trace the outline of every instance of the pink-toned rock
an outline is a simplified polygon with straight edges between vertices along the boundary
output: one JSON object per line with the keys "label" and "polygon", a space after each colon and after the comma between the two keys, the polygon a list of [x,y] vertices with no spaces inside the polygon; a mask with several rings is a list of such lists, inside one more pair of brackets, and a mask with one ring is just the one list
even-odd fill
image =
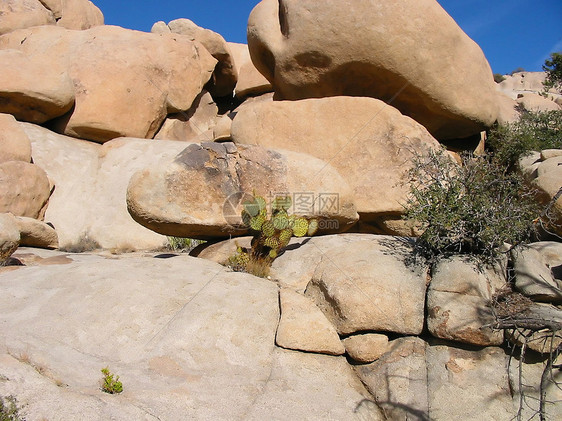
{"label": "pink-toned rock", "polygon": [[59,247],[58,236],[54,228],[46,223],[33,218],[23,217],[16,217],[18,229],[19,229],[21,237],[20,244],[22,246],[35,247],[49,249],[55,249]]}
{"label": "pink-toned rock", "polygon": [[45,172],[36,165],[20,161],[8,161],[0,164],[0,213],[11,213],[16,216],[24,216],[39,219],[43,217],[45,210],[51,191],[49,181]]}
{"label": "pink-toned rock", "polygon": [[[65,70],[65,66],[55,58],[47,56],[47,52],[34,56],[28,55],[21,51],[10,49],[0,50],[0,112],[14,115],[19,120],[37,123],[42,123],[64,114],[70,110],[74,102],[74,87],[71,79]],[[0,38],[0,48],[2,48],[3,38],[20,35],[30,32],[27,30],[19,30]],[[50,50],[51,55],[54,50]]]}
{"label": "pink-toned rock", "polygon": [[27,136],[13,116],[8,114],[0,114],[0,163],[10,161],[16,161],[31,162],[31,142]]}
{"label": "pink-toned rock", "polygon": [[252,11],[248,24],[248,43],[253,62],[260,72],[272,83],[278,99],[297,99],[343,95],[366,96],[382,99],[423,125],[438,139],[464,138],[478,133],[494,123],[497,117],[497,105],[495,85],[490,67],[482,51],[466,34],[435,0],[420,0],[414,3],[405,0],[322,2],[315,0],[263,0]]}
{"label": "pink-toned rock", "polygon": [[104,17],[100,9],[88,0],[60,0],[60,9],[57,0],[40,0],[46,4],[53,4],[53,6],[57,12],[60,10],[60,19],[57,21],[57,25],[68,29],[83,30],[97,26],[104,25]]}
{"label": "pink-toned rock", "polygon": [[17,29],[43,25],[55,24],[55,18],[51,12],[45,8],[40,0],[2,0],[0,3],[0,35],[10,32]]}
{"label": "pink-toned rock", "polygon": [[344,345],[347,353],[352,359],[361,363],[371,363],[379,358],[386,353],[389,347],[389,341],[388,336],[382,334],[368,333],[363,334],[353,335],[343,340]]}
{"label": "pink-toned rock", "polygon": [[20,233],[16,219],[11,213],[0,213],[0,267],[4,265],[19,246],[20,242]]}

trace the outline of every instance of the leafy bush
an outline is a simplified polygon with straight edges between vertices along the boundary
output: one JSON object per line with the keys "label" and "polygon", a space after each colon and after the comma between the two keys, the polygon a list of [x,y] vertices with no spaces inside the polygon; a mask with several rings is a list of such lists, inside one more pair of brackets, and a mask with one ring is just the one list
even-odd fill
{"label": "leafy bush", "polygon": [[114,375],[110,372],[108,367],[101,369],[101,371],[104,376],[102,380],[102,391],[103,391],[109,394],[117,394],[122,392],[123,388],[122,384],[119,380],[119,375],[114,380]]}
{"label": "leafy bush", "polygon": [[488,144],[493,152],[495,161],[497,165],[512,169],[521,156],[531,151],[539,151],[545,149],[555,149],[562,148],[562,111],[532,112],[526,111],[522,111],[521,117],[519,121],[508,125],[501,125],[491,130],[488,140]]}
{"label": "leafy bush", "polygon": [[188,238],[168,236],[167,239],[168,245],[167,243],[167,248],[172,251],[177,252],[183,252],[187,253],[189,252],[199,245],[206,241]]}
{"label": "leafy bush", "polygon": [[506,79],[504,75],[497,73],[495,73],[494,76],[494,80],[496,83],[500,83]]}
{"label": "leafy bush", "polygon": [[25,421],[24,417],[20,416],[19,412],[20,408],[19,409],[17,405],[17,401],[15,397],[11,396],[4,398],[0,396],[0,421]]}
{"label": "leafy bush", "polygon": [[318,220],[287,214],[292,204],[291,196],[278,196],[273,201],[271,215],[268,219],[267,203],[263,197],[254,195],[252,199],[243,203],[242,218],[243,224],[254,232],[250,251],[238,246],[236,255],[230,257],[227,263],[233,270],[247,272],[260,277],[267,277],[272,262],[289,243],[293,236],[302,237],[306,235],[311,236],[315,234],[318,229]]}
{"label": "leafy bush", "polygon": [[433,261],[436,257],[462,253],[480,256],[485,261],[498,257],[500,247],[505,243],[516,244],[529,240],[534,231],[534,222],[540,213],[538,206],[533,199],[533,192],[526,188],[521,177],[513,173],[507,173],[485,156],[478,157],[464,156],[462,167],[444,153],[432,153],[426,157],[418,157],[410,174],[412,180],[409,198],[406,205],[405,218],[418,221],[421,225],[422,233],[416,243],[415,253]]}
{"label": "leafy bush", "polygon": [[543,70],[547,73],[546,81],[544,83],[545,90],[548,91],[551,87],[562,93],[562,51],[557,53],[552,53],[549,60],[548,58],[543,66]]}

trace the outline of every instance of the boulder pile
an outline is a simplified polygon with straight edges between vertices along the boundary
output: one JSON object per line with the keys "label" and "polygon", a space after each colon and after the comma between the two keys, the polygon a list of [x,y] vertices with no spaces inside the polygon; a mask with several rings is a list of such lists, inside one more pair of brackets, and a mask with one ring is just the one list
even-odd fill
{"label": "boulder pile", "polygon": [[[554,371],[547,386],[542,372],[562,345],[562,242],[546,241],[516,247],[493,264],[484,265],[459,254],[427,263],[412,258],[418,226],[402,219],[416,160],[420,155],[484,150],[485,130],[497,122],[515,121],[521,110],[560,110],[558,94],[540,95],[544,74],[516,73],[497,85],[483,52],[434,0],[345,0],[337,3],[312,0],[261,0],[248,18],[248,45],[232,43],[186,18],[156,22],[149,33],[104,24],[102,12],[88,0],[5,0],[0,8],[0,397],[15,395],[28,419],[354,419],[390,420],[509,419],[535,416],[542,395],[548,415],[560,413],[560,371]],[[242,211],[246,199],[259,195],[271,202],[277,195],[292,197],[288,213],[318,221],[318,236],[295,239],[273,261],[268,279],[235,272],[221,264],[252,242]],[[552,204],[548,216],[562,225],[562,151],[545,150],[523,157],[518,168],[539,191],[538,200]],[[125,391],[116,397],[104,394],[97,385],[100,369],[109,366],[121,376]],[[188,255],[170,252],[169,237],[208,240]],[[543,328],[513,326],[513,321],[548,320]]]}

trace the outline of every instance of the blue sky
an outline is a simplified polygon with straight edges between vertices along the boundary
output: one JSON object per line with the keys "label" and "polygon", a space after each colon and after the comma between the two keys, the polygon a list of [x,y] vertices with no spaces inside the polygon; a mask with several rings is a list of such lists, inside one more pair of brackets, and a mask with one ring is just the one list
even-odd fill
{"label": "blue sky", "polygon": [[[505,74],[517,68],[522,68],[529,71],[540,71],[542,65],[551,52],[562,51],[562,0],[439,0],[440,4],[457,22],[462,29],[481,46],[494,72]],[[260,1],[256,0],[137,0],[133,1],[121,0],[92,0],[104,13],[106,23],[143,31],[150,31],[153,23],[160,20],[167,22],[179,18],[189,18],[198,25],[218,32],[228,41],[246,43],[246,21],[251,10]]]}

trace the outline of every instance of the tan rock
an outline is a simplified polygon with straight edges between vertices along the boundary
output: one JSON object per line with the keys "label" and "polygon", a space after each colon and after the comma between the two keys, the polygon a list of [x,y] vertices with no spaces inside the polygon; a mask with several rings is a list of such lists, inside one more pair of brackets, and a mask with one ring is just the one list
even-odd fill
{"label": "tan rock", "polygon": [[[329,98],[292,101],[261,102],[240,106],[232,124],[232,138],[235,143],[254,144],[306,153],[321,159],[330,164],[346,179],[353,188],[358,211],[363,219],[370,220],[391,215],[395,217],[403,212],[403,208],[409,188],[407,182],[408,170],[412,168],[414,153],[422,154],[441,149],[439,144],[422,126],[381,101],[369,98],[333,97]],[[325,175],[321,172],[313,176],[320,181]]]}
{"label": "tan rock", "polygon": [[[555,156],[541,162],[536,168],[536,178],[532,181],[537,187],[541,194],[540,200],[544,203],[550,203],[554,198],[562,187],[562,156]],[[552,217],[556,225],[554,228],[559,235],[562,235],[562,195],[560,195],[554,203],[552,207]]]}
{"label": "tan rock", "polygon": [[389,345],[388,347],[389,341],[388,336],[381,334],[368,333],[364,334],[360,334],[351,336],[344,339],[343,341],[347,354],[354,360],[361,363],[371,363],[379,358],[388,351]]}
{"label": "tan rock", "polygon": [[20,245],[25,246],[51,249],[55,249],[59,246],[57,233],[53,227],[44,222],[32,218],[22,217],[16,217],[17,223],[21,236]]}
{"label": "tan rock", "polygon": [[273,91],[273,88],[271,84],[257,69],[251,61],[249,50],[247,44],[232,43],[228,43],[234,57],[235,64],[238,71],[238,80],[236,85],[235,94],[237,98],[242,100],[252,96],[258,96]]}
{"label": "tan rock", "polygon": [[[283,192],[308,198],[314,197],[317,203],[308,203],[305,209],[297,209],[301,215],[318,217],[323,232],[339,232],[347,229],[358,219],[349,186],[333,168],[327,167],[325,163],[310,156],[288,151],[278,151],[255,146],[236,145],[227,143],[215,143],[191,144],[171,162],[164,165],[153,165],[135,174],[130,181],[127,198],[129,212],[137,222],[161,234],[202,239],[223,238],[233,234],[244,235],[248,230],[240,229],[241,219],[242,199],[247,192],[255,192],[265,197]],[[313,178],[323,168],[326,176],[317,182]]]}
{"label": "tan rock", "polygon": [[427,276],[427,268],[421,266],[409,267],[404,261],[405,256],[411,253],[411,246],[393,238],[375,236],[369,240],[354,242],[345,246],[331,249],[326,252],[322,261],[317,267],[313,277],[306,289],[306,296],[312,299],[334,325],[340,335],[347,335],[362,331],[393,332],[404,334],[420,334],[424,324],[425,295]]}
{"label": "tan rock", "polygon": [[71,31],[56,27],[42,27],[14,32],[0,39],[0,46],[19,49],[35,60],[43,60],[50,65],[53,55],[63,68],[62,75],[73,80],[76,93],[75,109],[51,125],[59,132],[76,137],[103,142],[116,137],[125,136],[152,138],[168,113],[188,110],[210,77],[216,62],[205,50],[185,37],[175,34],[161,35],[144,33],[111,26],[99,26],[83,31]]}
{"label": "tan rock", "polygon": [[491,302],[493,294],[506,285],[506,267],[502,265],[494,268],[480,268],[476,262],[461,256],[455,256],[451,258],[440,260],[434,268],[427,296],[427,323],[430,333],[436,337],[480,346],[499,345],[503,343],[503,332],[492,330],[488,325],[495,321],[492,311]]}
{"label": "tan rock", "polygon": [[51,191],[49,180],[46,173],[39,166],[20,161],[11,161],[0,163],[0,192],[0,213],[11,213],[16,216],[24,216],[39,219],[43,217]]}
{"label": "tan rock", "polygon": [[[504,75],[504,80],[497,85],[497,89],[514,100],[521,94],[534,93],[539,93],[544,92],[544,84],[546,77],[546,72],[525,72],[517,72],[510,75]],[[553,88],[549,92],[552,94],[557,93]]]}
{"label": "tan rock", "polygon": [[271,82],[279,99],[298,99],[341,95],[366,96],[382,99],[425,126],[437,139],[463,138],[478,133],[494,123],[497,117],[497,103],[495,85],[490,67],[480,47],[466,35],[449,15],[433,0],[417,1],[414,6],[409,2],[357,0],[327,4],[313,0],[300,1],[292,0],[284,1],[281,5],[275,0],[264,0],[255,7],[250,16],[248,26],[248,43],[252,60],[261,73]]}
{"label": "tan rock", "polygon": [[0,35],[13,31],[17,29],[43,25],[55,24],[55,18],[51,12],[45,8],[39,0],[3,0],[0,3],[0,15],[2,18],[0,21]]}
{"label": "tan rock", "polygon": [[163,21],[159,21],[154,23],[152,27],[150,32],[153,33],[157,34],[166,33],[171,33],[171,31],[167,24]]}
{"label": "tan rock", "polygon": [[0,163],[10,161],[16,161],[31,162],[31,142],[25,133],[21,128],[13,116],[8,114],[0,114]]}
{"label": "tan rock", "polygon": [[[57,25],[68,29],[79,30],[85,30],[97,26],[104,25],[104,17],[101,11],[95,4],[88,0],[60,0],[61,18],[57,21]],[[58,10],[59,7],[56,1],[50,0],[41,0],[42,2],[55,4],[55,10]]]}
{"label": "tan rock", "polygon": [[216,123],[218,112],[218,107],[208,92],[203,91],[195,100],[188,111],[168,115],[162,126],[154,137],[154,139],[167,140],[175,140],[195,142],[196,141],[213,141],[213,136],[212,131]]}
{"label": "tan rock", "polygon": [[182,18],[171,21],[167,24],[172,33],[184,35],[202,44],[205,48],[217,61],[212,78],[208,86],[209,92],[215,97],[231,96],[236,84],[238,77],[238,73],[229,46],[221,35],[210,30],[199,27],[189,19]]}
{"label": "tan rock", "polygon": [[515,101],[522,106],[528,111],[538,112],[553,111],[559,111],[561,110],[560,106],[553,101],[538,94],[532,93],[526,93],[520,95],[520,97]]}
{"label": "tan rock", "polygon": [[20,234],[17,222],[14,216],[8,213],[0,213],[0,267],[4,265],[19,246],[20,242]]}
{"label": "tan rock", "polygon": [[290,289],[280,289],[280,300],[281,316],[276,336],[276,344],[283,348],[332,355],[341,355],[346,351],[334,327],[326,318],[320,309],[306,297]]}
{"label": "tan rock", "polygon": [[[11,49],[0,50],[0,112],[14,115],[19,120],[37,123],[43,123],[48,120],[61,116],[70,110],[74,102],[74,90],[72,82],[63,65],[51,56],[48,60],[44,53],[38,56],[31,56],[19,51]],[[19,30],[3,37],[19,35],[28,32],[28,30]],[[0,49],[3,41],[0,36]]]}
{"label": "tan rock", "polygon": [[515,278],[515,288],[524,295],[535,301],[558,303],[562,302],[562,271],[555,268],[562,267],[562,244],[555,242],[539,242],[515,248],[511,253]]}
{"label": "tan rock", "polygon": [[33,143],[34,161],[44,169],[57,186],[50,199],[45,218],[54,225],[59,237],[60,247],[66,250],[77,251],[98,248],[125,250],[147,250],[161,248],[166,244],[166,238],[137,224],[128,214],[126,206],[126,191],[129,180],[133,173],[147,166],[156,164],[162,160],[172,159],[179,152],[185,148],[185,142],[153,141],[141,139],[116,139],[101,145],[91,142],[59,135],[41,127],[30,124],[21,124]]}
{"label": "tan rock", "polygon": [[518,102],[514,99],[512,99],[503,93],[498,93],[498,97],[499,111],[497,120],[499,124],[504,125],[517,122],[520,118],[520,114],[517,110]]}
{"label": "tan rock", "polygon": [[231,133],[232,119],[228,115],[224,115],[219,118],[216,125],[213,129],[213,139],[215,142],[220,141],[231,141]]}
{"label": "tan rock", "polygon": [[551,158],[558,157],[562,156],[562,149],[544,149],[546,150],[541,150],[540,155],[540,159],[543,161]]}

